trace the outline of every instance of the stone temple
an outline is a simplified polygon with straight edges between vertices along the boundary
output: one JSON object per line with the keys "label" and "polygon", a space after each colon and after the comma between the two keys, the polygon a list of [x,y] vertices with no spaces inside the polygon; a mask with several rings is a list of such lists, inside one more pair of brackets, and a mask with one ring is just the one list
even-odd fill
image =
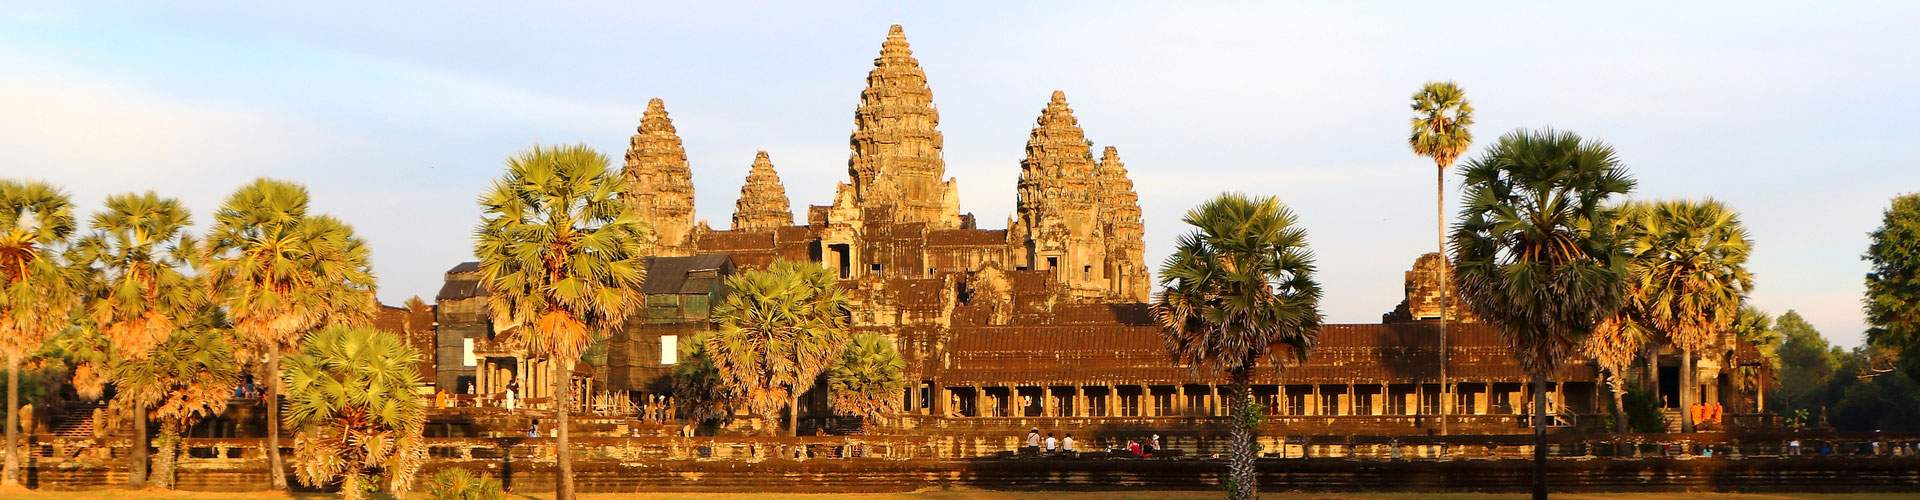
{"label": "stone temple", "polygon": [[[1116,146],[1095,147],[1063,91],[1041,100],[1018,168],[1017,203],[1005,229],[985,229],[958,205],[957,180],[945,177],[940,116],[929,81],[898,25],[886,35],[854,110],[846,177],[828,204],[807,206],[798,221],[772,158],[766,151],[750,161],[728,230],[695,223],[693,178],[680,137],[661,99],[650,100],[625,156],[626,198],[656,231],[646,284],[647,305],[605,344],[605,355],[570,368],[527,356],[524,348],[488,326],[484,293],[471,262],[450,269],[438,297],[434,381],[441,390],[478,400],[496,399],[516,381],[530,403],[546,396],[548,380],[567,376],[583,391],[641,401],[671,394],[680,343],[711,327],[709,313],[730,274],[785,259],[817,262],[836,272],[853,300],[855,329],[886,334],[906,357],[911,387],[903,393],[900,426],[1001,433],[1046,419],[1078,426],[1179,431],[1224,414],[1221,381],[1172,364],[1145,305],[1151,292],[1139,198]],[[1330,324],[1321,329],[1322,344],[1304,366],[1259,372],[1254,393],[1269,414],[1266,433],[1429,434],[1441,428],[1435,416],[1447,412],[1453,432],[1508,434],[1522,429],[1528,379],[1491,328],[1477,323],[1456,303],[1444,349],[1438,329],[1438,254],[1426,254],[1406,273],[1406,299],[1376,324]],[[1597,426],[1608,409],[1609,395],[1592,363],[1572,362],[1555,375],[1548,394],[1559,426]],[[1704,399],[1746,412],[1756,406],[1735,389],[1722,367],[1758,364],[1754,353],[1730,351],[1702,362]],[[823,389],[803,397],[802,430],[832,423]],[[1660,361],[1663,401],[1677,401],[1678,358]]]}

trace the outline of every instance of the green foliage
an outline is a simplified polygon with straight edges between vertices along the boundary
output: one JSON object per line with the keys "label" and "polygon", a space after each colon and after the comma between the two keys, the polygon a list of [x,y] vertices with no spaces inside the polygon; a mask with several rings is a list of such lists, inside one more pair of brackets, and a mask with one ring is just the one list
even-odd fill
{"label": "green foliage", "polygon": [[1624,395],[1622,403],[1627,414],[1628,429],[1632,432],[1641,433],[1662,433],[1666,431],[1666,423],[1658,402],[1653,394],[1637,384],[1632,384]]}
{"label": "green foliage", "polygon": [[1463,89],[1452,81],[1442,82],[1428,82],[1412,96],[1411,107],[1416,116],[1411,120],[1411,130],[1408,142],[1415,154],[1433,159],[1438,167],[1442,169],[1452,165],[1455,159],[1466,152],[1473,139],[1470,130],[1473,123],[1473,107],[1465,97]]}
{"label": "green foliage", "polygon": [[878,333],[869,332],[854,335],[835,364],[827,372],[830,403],[836,413],[859,416],[869,419],[881,419],[901,410],[903,392],[907,386],[904,372],[905,362],[889,337]]}
{"label": "green foliage", "polygon": [[1477,316],[1496,327],[1526,371],[1539,377],[1549,373],[1562,361],[1571,357],[1582,340],[1603,320],[1613,315],[1623,302],[1626,260],[1613,231],[1614,212],[1607,208],[1610,200],[1628,193],[1635,185],[1609,145],[1549,129],[1538,131],[1519,130],[1504,135],[1491,149],[1460,167],[1465,180],[1463,206],[1452,236],[1456,289]]}
{"label": "green foliage", "polygon": [[[818,264],[781,260],[764,270],[753,270],[727,277],[728,294],[714,312],[720,329],[706,338],[706,352],[737,402],[755,414],[774,422],[782,406],[796,412],[793,404],[840,355],[847,341],[848,297],[838,286],[832,272]],[[797,432],[797,422],[790,422],[790,433]]]}
{"label": "green foliage", "polygon": [[675,405],[686,411],[689,418],[697,422],[706,423],[721,421],[731,416],[732,395],[727,380],[722,378],[706,350],[707,338],[713,334],[707,332],[701,332],[678,342],[678,355],[673,375]]}
{"label": "green foliage", "polygon": [[1910,377],[1920,381],[1920,194],[1908,194],[1894,199],[1892,205],[1884,214],[1881,226],[1870,234],[1871,243],[1864,257],[1872,266],[1866,277],[1866,307],[1867,319],[1871,326],[1867,333],[1869,342],[1899,353],[1901,369]]}
{"label": "green foliage", "polygon": [[1832,402],[1828,396],[1828,387],[1836,376],[1843,353],[1829,344],[1816,329],[1795,311],[1789,310],[1777,319],[1775,328],[1784,339],[1779,349],[1781,367],[1777,392],[1770,402],[1775,412],[1784,413],[1790,409],[1816,409],[1828,406]]}
{"label": "green foliage", "polygon": [[503,500],[505,496],[500,481],[488,475],[477,474],[465,469],[451,468],[442,470],[434,475],[427,486],[428,497],[434,500]]}
{"label": "green foliage", "polygon": [[287,359],[283,376],[286,389],[286,424],[296,432],[294,450],[297,475],[303,484],[317,486],[344,479],[342,490],[349,499],[375,487],[369,476],[377,471],[386,474],[389,490],[404,494],[427,453],[421,434],[426,419],[423,400],[413,392],[420,383],[416,364],[421,356],[395,334],[367,328],[332,327],[309,334],[298,354]]}

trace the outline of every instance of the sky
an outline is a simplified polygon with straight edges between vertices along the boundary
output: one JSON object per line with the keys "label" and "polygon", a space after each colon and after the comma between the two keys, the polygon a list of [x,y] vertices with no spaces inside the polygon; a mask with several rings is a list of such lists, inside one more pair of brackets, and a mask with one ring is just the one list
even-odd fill
{"label": "sky", "polygon": [[[1509,130],[1551,126],[1612,144],[1639,183],[1634,199],[1716,198],[1740,210],[1755,242],[1753,303],[1774,314],[1796,309],[1839,345],[1857,345],[1865,327],[1861,306],[1867,237],[1894,195],[1920,190],[1920,28],[1920,3],[1622,2],[1269,3],[993,2],[750,3],[698,2],[539,5],[517,2],[74,2],[8,5],[0,31],[0,177],[44,180],[62,186],[88,214],[109,194],[150,190],[187,202],[201,226],[230,191],[257,176],[294,180],[311,188],[315,208],[348,221],[370,242],[384,303],[434,295],[447,268],[470,258],[478,192],[502,173],[504,158],[534,144],[585,143],[619,161],[650,97],[664,98],[694,168],[697,217],[724,228],[756,150],[769,151],[800,216],[809,204],[829,204],[835,183],[845,179],[852,111],[889,25],[902,23],[941,112],[947,174],[958,179],[962,211],[976,214],[983,228],[1000,228],[1011,211],[1026,136],[1052,90],[1063,90],[1094,145],[1118,147],[1135,181],[1145,216],[1149,265],[1157,267],[1181,232],[1183,211],[1224,190],[1276,195],[1298,213],[1317,256],[1328,322],[1376,322],[1402,298],[1402,273],[1434,244],[1434,166],[1407,150],[1408,96],[1427,80],[1456,80],[1477,108],[1474,155]],[[1454,213],[1460,178],[1449,173],[1447,214]]]}

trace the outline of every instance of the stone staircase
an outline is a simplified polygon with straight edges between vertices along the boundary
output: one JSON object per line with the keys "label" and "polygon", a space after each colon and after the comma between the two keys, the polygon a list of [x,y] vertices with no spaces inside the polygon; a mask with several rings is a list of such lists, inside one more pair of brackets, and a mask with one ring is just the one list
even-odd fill
{"label": "stone staircase", "polygon": [[1667,433],[1681,433],[1683,424],[1682,420],[1683,416],[1680,409],[1662,409],[1661,412]]}
{"label": "stone staircase", "polygon": [[67,404],[63,412],[54,419],[50,426],[50,433],[56,437],[73,438],[92,438],[95,434],[94,410],[105,407],[102,402],[76,402]]}

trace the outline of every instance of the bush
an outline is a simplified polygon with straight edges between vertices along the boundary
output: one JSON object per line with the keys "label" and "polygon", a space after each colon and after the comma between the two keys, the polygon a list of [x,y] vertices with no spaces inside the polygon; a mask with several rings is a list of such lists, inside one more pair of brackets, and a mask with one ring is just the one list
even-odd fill
{"label": "bush", "polygon": [[435,500],[500,500],[504,498],[501,483],[495,478],[474,473],[465,469],[452,468],[440,471],[432,477],[427,489],[429,497]]}
{"label": "bush", "polygon": [[1639,433],[1661,433],[1666,431],[1666,423],[1657,400],[1654,396],[1638,386],[1630,386],[1622,401],[1628,416],[1628,424],[1629,430]]}

